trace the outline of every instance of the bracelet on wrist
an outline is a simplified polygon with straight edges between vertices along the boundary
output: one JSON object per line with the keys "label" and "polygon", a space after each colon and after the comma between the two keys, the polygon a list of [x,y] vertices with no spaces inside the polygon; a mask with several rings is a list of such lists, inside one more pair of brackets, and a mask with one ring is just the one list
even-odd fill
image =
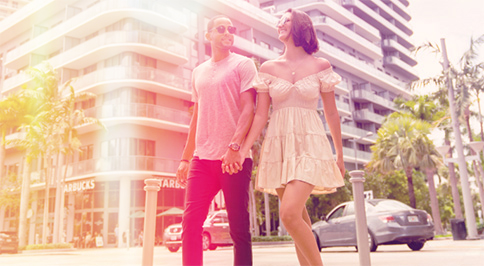
{"label": "bracelet on wrist", "polygon": [[185,162],[190,163],[190,160],[185,159],[181,159],[181,162]]}

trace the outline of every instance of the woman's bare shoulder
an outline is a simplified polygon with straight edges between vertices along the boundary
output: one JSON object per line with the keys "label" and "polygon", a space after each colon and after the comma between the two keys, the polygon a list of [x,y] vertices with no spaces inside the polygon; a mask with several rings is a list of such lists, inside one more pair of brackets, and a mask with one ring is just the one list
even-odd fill
{"label": "woman's bare shoulder", "polygon": [[327,69],[331,67],[332,67],[330,62],[326,59],[325,58],[321,58],[317,57],[316,60],[316,64],[319,71],[322,71]]}
{"label": "woman's bare shoulder", "polygon": [[267,61],[262,64],[259,70],[259,72],[264,73],[266,73],[274,76],[277,72],[277,71],[281,64],[281,60],[278,58],[276,59]]}

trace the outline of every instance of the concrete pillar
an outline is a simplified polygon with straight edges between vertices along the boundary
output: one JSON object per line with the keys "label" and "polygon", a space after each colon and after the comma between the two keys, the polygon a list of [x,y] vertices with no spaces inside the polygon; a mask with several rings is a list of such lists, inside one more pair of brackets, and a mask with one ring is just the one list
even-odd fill
{"label": "concrete pillar", "polygon": [[37,244],[35,237],[36,237],[36,223],[38,207],[38,193],[36,190],[33,194],[32,192],[32,197],[31,199],[32,201],[30,209],[32,212],[31,211],[32,216],[31,217],[27,219],[27,224],[29,228],[29,234],[27,237],[27,243],[28,245]]}
{"label": "concrete pillar", "polygon": [[[68,200],[67,207],[67,216],[63,216],[66,217],[66,222],[64,223],[66,227],[66,242],[68,242],[72,241],[74,237],[75,213],[75,194],[69,192],[67,202]],[[64,207],[62,211],[66,211],[64,209]]]}
{"label": "concrete pillar", "polygon": [[144,190],[146,191],[145,208],[145,212],[143,240],[143,247],[142,266],[153,266],[153,256],[155,236],[156,224],[157,193],[160,189],[161,184],[161,180],[157,179],[145,179],[145,185]]}
{"label": "concrete pillar", "polygon": [[6,207],[5,206],[1,206],[3,207],[0,207],[0,231],[3,231],[4,230],[5,216]]}
{"label": "concrete pillar", "polygon": [[[125,246],[129,247],[129,239],[130,233],[129,235],[130,221],[130,208],[131,186],[131,180],[127,177],[121,177],[120,181],[119,202],[118,222],[119,226],[119,236],[118,247],[122,247]],[[123,233],[126,237],[126,243],[123,242]]]}
{"label": "concrete pillar", "polygon": [[368,231],[366,215],[364,193],[364,189],[363,184],[365,180],[363,176],[364,176],[364,171],[356,170],[349,173],[351,177],[350,181],[353,187],[353,195],[355,207],[356,225],[357,239],[357,243],[359,256],[360,266],[371,266],[369,245],[368,238]]}

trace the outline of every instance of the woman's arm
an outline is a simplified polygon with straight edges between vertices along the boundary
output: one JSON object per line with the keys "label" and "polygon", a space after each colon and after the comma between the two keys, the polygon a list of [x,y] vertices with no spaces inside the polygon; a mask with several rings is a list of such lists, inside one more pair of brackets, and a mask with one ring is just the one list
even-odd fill
{"label": "woman's arm", "polygon": [[321,95],[322,99],[325,118],[328,124],[334,145],[336,153],[336,161],[342,175],[344,178],[345,170],[343,156],[343,151],[341,131],[340,118],[336,105],[334,91],[329,92],[322,92]]}
{"label": "woman's arm", "polygon": [[247,155],[256,139],[258,138],[265,126],[268,120],[269,114],[270,101],[270,97],[268,92],[257,93],[257,101],[256,110],[252,124],[248,134],[240,150],[241,158],[238,159],[243,162],[243,160]]}

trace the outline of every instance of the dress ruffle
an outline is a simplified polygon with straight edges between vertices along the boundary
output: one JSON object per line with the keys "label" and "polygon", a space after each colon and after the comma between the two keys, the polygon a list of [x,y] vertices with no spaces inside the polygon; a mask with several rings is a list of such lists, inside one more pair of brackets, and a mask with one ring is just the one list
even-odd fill
{"label": "dress ruffle", "polygon": [[261,152],[260,160],[257,177],[257,189],[271,193],[275,193],[275,189],[283,187],[291,181],[298,180],[306,182],[314,185],[313,194],[331,193],[336,191],[337,187],[344,186],[344,181],[336,164],[333,157],[331,146],[326,136],[324,128],[316,110],[293,107],[288,107],[273,112]]}

